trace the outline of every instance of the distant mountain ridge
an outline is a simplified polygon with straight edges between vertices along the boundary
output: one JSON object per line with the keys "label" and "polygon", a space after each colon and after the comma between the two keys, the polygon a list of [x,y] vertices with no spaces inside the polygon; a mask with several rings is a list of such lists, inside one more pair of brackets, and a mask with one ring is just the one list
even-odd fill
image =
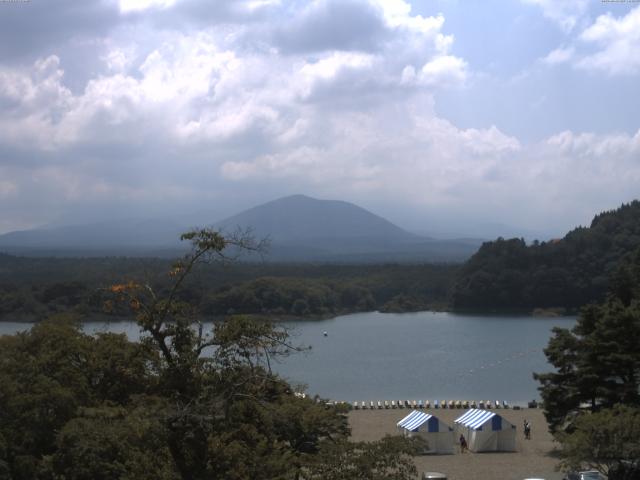
{"label": "distant mountain ridge", "polygon": [[[436,240],[411,233],[363,208],[348,202],[333,200],[319,200],[303,195],[291,195],[251,208],[213,224],[214,228],[230,233],[238,229],[250,229],[257,238],[268,237],[272,243],[266,259],[272,261],[319,261],[349,263],[402,262],[442,262],[461,261],[469,257],[482,242],[465,240]],[[176,256],[187,248],[178,241],[180,233],[188,230],[191,226],[160,220],[127,220],[122,221],[60,227],[13,232],[0,236],[0,251],[31,256],[111,256],[115,255],[134,256]],[[258,257],[247,257],[250,261]]]}
{"label": "distant mountain ridge", "polygon": [[218,222],[213,226],[224,231],[231,231],[251,227],[256,237],[267,237],[272,241],[268,258],[277,261],[322,261],[352,263],[363,263],[397,261],[403,262],[420,261],[462,261],[473,253],[481,242],[436,240],[411,233],[361,207],[348,202],[332,200],[321,200],[302,195],[291,195],[260,205]]}
{"label": "distant mountain ridge", "polygon": [[319,238],[363,238],[370,237],[395,241],[415,241],[421,237],[404,230],[385,219],[349,202],[334,200],[321,200],[302,195],[291,195],[252,208],[214,224],[215,227],[227,230],[237,227],[251,227],[258,236],[268,235],[275,241],[291,242]]}
{"label": "distant mountain ridge", "polygon": [[11,232],[0,236],[0,246],[20,246],[26,248],[82,248],[86,249],[112,247],[177,247],[180,233],[184,231],[184,227],[174,222],[169,222],[165,220],[140,220],[131,219],[106,222],[99,222],[91,224],[61,226]]}

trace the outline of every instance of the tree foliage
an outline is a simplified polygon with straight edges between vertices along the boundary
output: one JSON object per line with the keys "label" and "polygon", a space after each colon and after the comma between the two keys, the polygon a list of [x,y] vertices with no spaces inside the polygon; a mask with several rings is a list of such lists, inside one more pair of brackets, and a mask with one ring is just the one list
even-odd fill
{"label": "tree foliage", "polygon": [[561,445],[562,464],[566,469],[579,470],[585,468],[597,470],[612,480],[634,480],[640,478],[640,409],[623,406],[617,406],[610,409],[605,409],[595,413],[582,415],[575,420],[575,429],[570,433],[563,433],[558,435]]}
{"label": "tree foliage", "polygon": [[574,328],[570,330],[556,328],[545,351],[548,360],[556,368],[555,372],[533,375],[541,384],[540,390],[544,401],[546,415],[552,430],[556,430],[570,420],[580,409],[585,407],[594,412],[604,408],[610,408],[618,403],[640,406],[640,310],[640,249],[632,255],[626,257],[624,264],[613,276],[611,292],[603,303],[589,305],[583,309]]}
{"label": "tree foliage", "polygon": [[318,456],[308,464],[303,477],[310,480],[407,480],[416,478],[417,470],[411,458],[424,448],[424,439],[417,437],[408,440],[401,437],[387,436],[376,442],[347,442],[327,443],[323,445],[322,455]]}
{"label": "tree foliage", "polygon": [[573,330],[556,329],[545,350],[548,360],[555,368],[555,372],[533,375],[541,384],[540,389],[548,422],[552,431],[561,444],[564,467],[576,469],[586,466],[597,469],[612,479],[635,479],[640,478],[640,409],[640,280],[640,249],[624,259],[623,265],[612,276],[610,292],[603,303],[585,306]]}
{"label": "tree foliage", "polygon": [[0,448],[0,463],[4,462],[13,480],[36,478],[49,468],[48,459],[57,452],[58,433],[85,408],[94,408],[102,405],[125,406],[132,395],[143,395],[153,388],[154,366],[157,356],[142,345],[131,343],[122,335],[104,334],[94,337],[82,334],[73,318],[55,317],[32,327],[30,331],[0,338],[0,439],[4,439],[4,448]]}
{"label": "tree foliage", "polygon": [[640,246],[640,201],[634,201],[615,210],[596,215],[589,228],[579,227],[568,233],[564,238],[547,242],[536,241],[529,245],[522,239],[499,240],[485,243],[473,257],[461,268],[453,285],[450,303],[454,309],[527,309],[557,307],[576,309],[592,301],[602,301],[605,297],[608,287],[610,275],[616,270],[622,258]]}
{"label": "tree foliage", "polygon": [[[243,314],[277,317],[322,317],[362,311],[412,311],[434,307],[445,308],[449,289],[457,265],[410,265],[406,264],[352,265],[337,264],[329,265],[224,262],[199,265],[197,273],[187,277],[178,292],[178,297],[207,315],[220,316]],[[98,287],[127,280],[151,286],[157,295],[166,295],[172,289],[172,279],[165,272],[173,266],[169,260],[146,258],[21,258],[0,254],[0,318],[33,320],[57,313],[72,312],[89,316],[103,315],[102,306],[108,292],[100,291]],[[119,305],[109,313],[114,316],[130,315],[130,311]]]}
{"label": "tree foliage", "polygon": [[[413,443],[397,437],[370,444],[351,444],[345,406],[326,404],[322,399],[297,396],[289,384],[270,370],[272,360],[300,349],[290,344],[287,331],[272,324],[234,316],[215,324],[212,332],[204,332],[196,306],[188,301],[181,290],[200,265],[212,260],[227,261],[226,252],[261,248],[247,236],[223,237],[215,231],[203,229],[182,236],[193,245],[192,252],[174,264],[168,275],[170,287],[158,292],[151,284],[133,281],[113,285],[106,290],[106,308],[133,313],[143,333],[141,343],[131,343],[122,335],[104,334],[93,336],[82,333],[74,319],[60,318],[42,322],[27,332],[0,338],[0,462],[0,477],[12,480],[42,479],[99,480],[132,479],[193,480],[222,478],[231,480],[262,479],[342,478],[409,479],[416,473],[409,456],[414,452]],[[327,473],[327,477],[318,476],[320,465]],[[349,477],[339,476],[342,470],[354,473]]]}

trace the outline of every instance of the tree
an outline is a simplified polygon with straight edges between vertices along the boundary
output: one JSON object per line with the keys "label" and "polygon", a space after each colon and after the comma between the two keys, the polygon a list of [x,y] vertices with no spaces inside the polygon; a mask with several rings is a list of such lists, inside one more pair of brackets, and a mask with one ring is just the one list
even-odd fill
{"label": "tree", "polygon": [[588,228],[580,227],[571,231],[561,239],[528,245],[521,239],[498,239],[492,242],[486,242],[459,270],[451,291],[451,304],[454,309],[525,309],[559,307],[574,310],[594,301],[600,302],[605,299],[611,275],[624,260],[627,255],[640,247],[640,201],[636,200],[615,210],[596,215]]}
{"label": "tree", "polygon": [[56,453],[51,457],[52,468],[55,472],[64,476],[65,480],[178,480],[178,476],[172,463],[166,444],[161,417],[156,414],[167,406],[158,398],[159,405],[147,397],[144,402],[137,402],[128,409],[120,407],[106,407],[83,409],[78,416],[67,423],[58,436]]}
{"label": "tree", "polygon": [[81,333],[76,317],[56,316],[34,326],[30,331],[0,338],[0,440],[0,471],[7,470],[12,480],[43,478],[52,469],[48,459],[58,451],[58,433],[85,408],[96,408],[103,405],[124,406],[129,404],[131,395],[142,394],[153,387],[154,374],[151,369],[158,356],[141,345],[128,342],[124,336],[110,334],[94,337]]}
{"label": "tree", "polygon": [[626,307],[619,299],[611,298],[605,304],[586,307],[573,330],[555,329],[545,353],[550,363],[556,368],[556,372],[533,375],[541,384],[540,390],[544,403],[545,413],[552,432],[569,422],[581,409],[586,408],[593,412],[612,407],[619,402],[629,405],[640,406],[639,382],[640,378],[640,308],[636,301]]}
{"label": "tree", "polygon": [[[375,447],[353,446],[346,442],[349,433],[344,406],[327,406],[321,399],[298,398],[288,384],[271,371],[272,359],[301,349],[288,343],[288,332],[269,323],[251,320],[245,317],[233,317],[215,324],[213,332],[206,335],[193,307],[180,300],[179,291],[186,278],[199,264],[213,259],[224,260],[227,248],[259,250],[262,246],[243,236],[226,238],[214,231],[204,229],[182,235],[183,239],[191,241],[193,250],[175,265],[171,273],[174,283],[165,296],[156,295],[151,286],[132,282],[111,287],[116,301],[127,303],[136,314],[138,323],[147,335],[147,341],[158,349],[161,360],[158,375],[158,392],[168,404],[163,423],[168,449],[179,476],[184,479],[224,478],[229,480],[291,478],[306,478],[311,465],[327,463],[317,458],[339,450],[345,450],[344,465],[362,463],[364,453]],[[410,469],[404,454],[409,451],[400,438],[383,444],[394,447],[383,454],[381,445],[376,450],[381,460],[372,466],[373,471],[397,471],[401,480]]]}
{"label": "tree", "polygon": [[307,466],[304,478],[311,480],[407,480],[414,479],[417,474],[417,470],[411,458],[426,447],[424,439],[417,437],[408,440],[401,437],[386,436],[382,440],[375,442],[350,442],[328,443],[324,445],[323,453]]}
{"label": "tree", "polygon": [[571,433],[562,433],[558,435],[561,445],[560,455],[563,459],[561,464],[567,469],[579,470],[584,468],[595,469],[607,476],[611,480],[628,480],[640,478],[640,409],[618,405],[610,409],[604,409],[596,413],[579,415],[575,420],[574,429]]}
{"label": "tree", "polygon": [[541,384],[540,389],[546,414],[552,433],[563,427],[571,427],[571,421],[581,410],[586,408],[593,412],[606,408],[611,408],[618,403],[633,406],[640,406],[640,305],[640,250],[626,258],[622,266],[613,274],[610,292],[603,303],[585,306],[573,330],[555,329],[545,353],[550,363],[556,368],[555,372],[533,375]]}
{"label": "tree", "polygon": [[121,310],[123,305],[135,314],[143,334],[140,344],[129,342],[124,335],[102,334],[95,336],[83,334],[74,318],[51,319],[35,326],[31,331],[0,339],[0,479],[17,480],[37,479],[100,480],[132,479],[197,480],[220,478],[236,480],[318,478],[318,467],[333,462],[335,472],[346,469],[361,476],[349,478],[404,479],[414,470],[410,459],[413,443],[400,438],[372,444],[353,444],[348,442],[347,406],[327,404],[323,399],[296,396],[292,387],[270,369],[273,359],[301,350],[289,343],[287,331],[272,324],[235,316],[216,323],[211,332],[205,332],[196,309],[180,291],[190,273],[203,262],[228,259],[227,249],[260,249],[260,245],[243,236],[225,238],[212,230],[200,230],[183,235],[194,247],[170,272],[170,287],[157,292],[152,285],[131,281],[109,287],[107,307]]}
{"label": "tree", "polygon": [[556,368],[555,372],[533,375],[541,384],[540,389],[547,419],[552,432],[561,445],[561,454],[565,468],[580,468],[584,466],[597,469],[612,479],[628,480],[640,478],[640,391],[640,288],[640,250],[638,250],[613,274],[609,294],[603,303],[584,307],[574,329],[555,329],[545,353],[550,363]]}

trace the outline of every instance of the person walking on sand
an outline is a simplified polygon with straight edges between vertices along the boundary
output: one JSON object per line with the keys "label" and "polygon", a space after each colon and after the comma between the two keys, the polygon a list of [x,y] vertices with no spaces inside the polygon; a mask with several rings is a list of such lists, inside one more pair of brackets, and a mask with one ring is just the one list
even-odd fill
{"label": "person walking on sand", "polygon": [[459,439],[460,447],[460,452],[463,453],[468,450],[468,447],[467,442],[464,436],[464,435],[461,434]]}
{"label": "person walking on sand", "polygon": [[525,421],[524,430],[525,439],[530,440],[531,430],[531,426],[529,422]]}

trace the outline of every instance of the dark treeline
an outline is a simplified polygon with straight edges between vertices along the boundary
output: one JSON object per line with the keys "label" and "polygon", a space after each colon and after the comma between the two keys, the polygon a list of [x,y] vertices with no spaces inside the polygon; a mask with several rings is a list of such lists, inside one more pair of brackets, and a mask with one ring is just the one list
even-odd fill
{"label": "dark treeline", "polygon": [[[397,312],[446,307],[448,291],[457,266],[453,265],[361,265],[244,263],[246,264],[208,265],[189,278],[181,294],[182,299],[198,306],[204,315],[257,314],[304,317],[333,315],[351,312],[378,310]],[[123,279],[149,284],[161,292],[171,284],[167,273],[172,262],[165,259],[116,258],[31,258],[0,255],[0,318],[29,320],[70,310],[87,315],[103,313],[104,287]]]}
{"label": "dark treeline", "polygon": [[472,309],[526,309],[558,307],[574,310],[590,302],[603,300],[608,289],[608,279],[613,271],[617,268],[624,256],[640,246],[640,201],[634,201],[615,210],[601,213],[594,218],[590,226],[577,228],[568,233],[564,238],[547,242],[536,242],[528,246],[523,239],[500,239],[484,244],[474,256],[460,269],[452,289],[451,306],[455,310]]}

